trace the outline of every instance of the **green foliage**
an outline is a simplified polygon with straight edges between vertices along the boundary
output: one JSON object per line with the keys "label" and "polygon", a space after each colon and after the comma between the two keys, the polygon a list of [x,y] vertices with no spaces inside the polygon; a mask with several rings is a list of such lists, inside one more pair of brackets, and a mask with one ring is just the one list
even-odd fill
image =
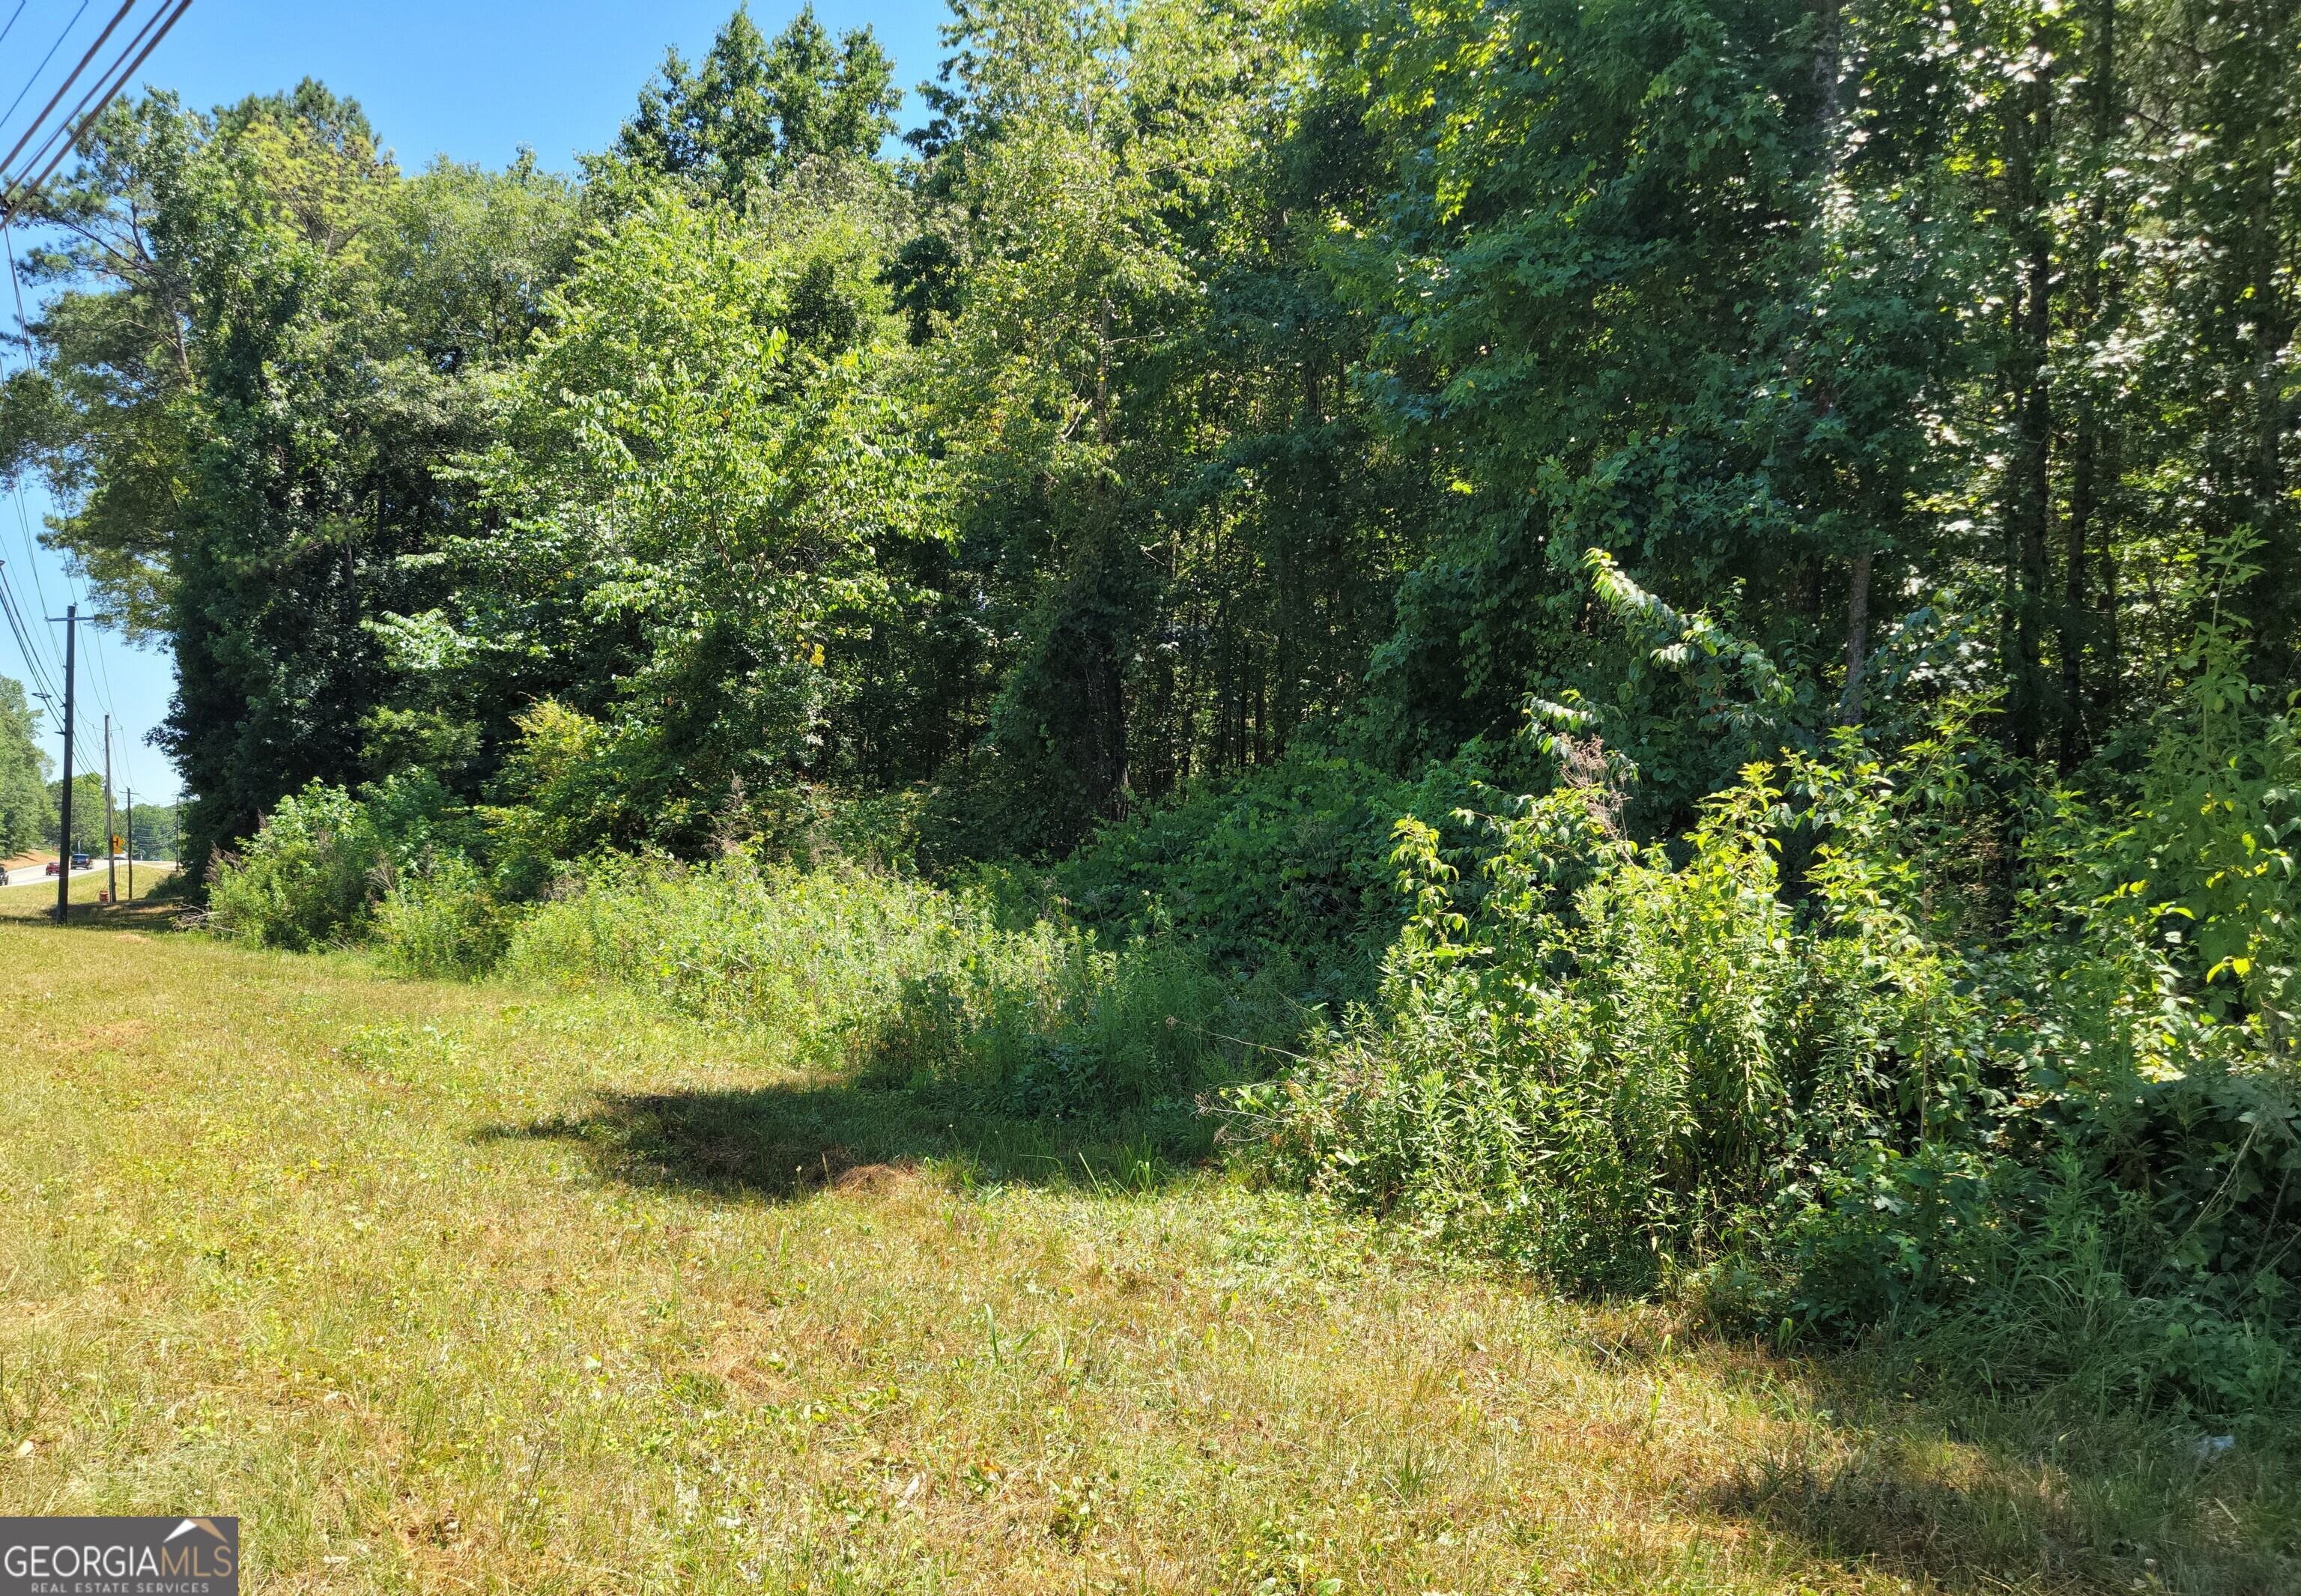
{"label": "green foliage", "polygon": [[391,924],[405,925],[420,939],[430,934],[409,919],[435,895],[428,877],[444,870],[439,891],[450,892],[470,879],[463,851],[474,840],[469,818],[458,814],[444,787],[428,775],[396,777],[357,796],[316,781],[278,805],[238,855],[222,857],[210,880],[208,924],[237,940],[301,951],[364,940],[375,925],[380,905],[395,902]]}
{"label": "green foliage", "polygon": [[[2104,817],[2069,797],[2032,821],[2011,934],[1996,948],[1970,943],[1959,857],[1940,846],[1946,823],[1976,825],[1975,741],[1954,718],[1888,766],[1846,738],[1829,755],[1755,767],[1707,805],[1683,852],[1620,837],[1620,801],[1586,745],[1552,736],[1559,784],[1486,823],[1483,892],[1469,905],[1428,825],[1402,818],[1394,858],[1414,913],[1386,961],[1383,994],[1293,1077],[1239,1094],[1274,1168],[1353,1202],[1407,1215],[1447,1238],[1594,1285],[1638,1291],[1702,1276],[1719,1311],[1839,1335],[1883,1322],[1916,1336],[1921,1359],[2015,1386],[2047,1379],[2121,1401],[2175,1400],[2222,1414],[2288,1408],[2301,1399],[2296,1260],[2284,1199],[2301,1167],[2301,1087],[2284,1034],[2291,874],[2273,855],[2293,730],[2281,714],[2236,725],[2217,707],[2252,697],[2209,669],[2193,688],[2193,715],[2169,726],[2140,792]],[[1776,864],[1781,840],[1801,831],[1815,838],[1795,902]],[[2230,861],[2266,863],[2238,880]]]}
{"label": "green foliage", "polygon": [[[302,786],[430,769],[470,802],[486,797],[528,707],[551,699],[602,723],[630,782],[614,839],[705,849],[743,786],[935,787],[944,851],[1057,859],[1107,822],[1277,760],[1291,743],[1344,748],[1393,774],[1508,732],[1529,694],[1601,714],[1607,742],[1644,773],[1627,822],[1643,839],[1680,832],[1747,758],[1819,747],[1841,720],[1912,736],[1938,694],[1997,695],[2009,753],[2129,767],[2204,599],[2183,573],[2248,528],[2269,578],[2231,597],[2272,659],[2292,658],[2294,205],[2287,171],[2301,86],[2289,15],[2263,4],[1812,7],[1803,0],[1481,6],[1334,0],[1303,7],[974,0],[954,10],[913,163],[875,160],[895,99],[868,31],[833,38],[804,11],[771,41],[739,11],[693,68],[675,58],[582,181],[443,166],[406,177],[381,157],[357,106],[314,83],[200,116],[160,96],[116,106],[35,208],[75,241],[31,263],[54,293],[0,407],[0,472],[44,468],[66,508],[54,532],[137,629],[172,636],[186,690],[171,737],[193,792],[197,855]],[[1657,666],[1638,604],[1604,603],[1582,579],[1589,548],[1662,610],[1703,607],[1779,688],[1756,725],[1718,722],[1700,673]]]}
{"label": "green foliage", "polygon": [[381,886],[373,875],[385,853],[364,812],[346,792],[314,781],[304,793],[282,800],[238,859],[227,859],[211,873],[209,923],[228,935],[247,942],[302,949],[328,945],[364,928]]}
{"label": "green foliage", "polygon": [[172,805],[138,803],[124,815],[123,835],[128,839],[133,856],[142,859],[174,861],[180,859],[177,831],[177,808]]}
{"label": "green foliage", "polygon": [[1274,984],[1215,975],[1179,940],[1152,938],[1111,952],[1079,927],[1036,915],[995,875],[956,892],[902,875],[837,867],[802,871],[734,854],[702,868],[619,856],[598,862],[578,889],[540,907],[516,931],[502,970],[515,980],[607,982],[641,991],[696,1017],[753,1032],[801,1058],[838,1060],[886,1083],[955,1092],[1010,1112],[1078,1116],[1182,1105],[1197,1090],[1262,1071],[1257,1047],[1288,1035],[1295,1012]]}
{"label": "green foliage", "polygon": [[689,180],[703,194],[741,206],[755,188],[771,185],[812,157],[867,158],[894,126],[892,113],[903,97],[891,85],[892,65],[868,27],[842,32],[835,48],[808,5],[805,5],[770,45],[741,8],[721,28],[699,68],[690,70],[675,49],[667,52],[660,80],[642,89],[638,110],[619,133],[614,155],[640,171]]}
{"label": "green foliage", "polygon": [[[185,111],[166,93],[115,104],[89,133],[76,177],[38,203],[67,247],[34,255],[29,274],[59,282],[30,330],[39,362],[0,389],[8,475],[36,456],[67,511],[55,531],[133,633],[166,632],[175,646],[179,689],[166,742],[192,794],[188,840],[196,866],[311,780],[345,787],[368,774],[373,716],[393,695],[392,667],[371,621],[432,607],[439,572],[422,559],[467,511],[435,472],[448,455],[481,443],[489,381],[535,326],[542,287],[566,267],[575,216],[569,186],[524,165],[498,175],[443,163],[409,179],[380,156],[359,107],[308,81],[291,95],[251,99],[212,115]],[[473,749],[451,735],[424,767],[453,780]]]}
{"label": "green foliage", "polygon": [[1282,1156],[1351,1200],[1417,1212],[1467,1243],[1497,1249],[1564,1276],[1632,1290],[1653,1286],[1672,1259],[1717,1249],[1811,1152],[1809,1137],[1856,1136],[1881,1123],[1870,1044],[1901,1029],[1881,1008],[1924,1011],[1912,994],[1840,979],[1836,965],[1874,956],[1865,923],[1833,915],[1794,948],[1797,928],[1781,900],[1767,825],[1779,795],[1755,769],[1743,787],[1708,806],[1683,864],[1614,835],[1608,792],[1568,784],[1486,822],[1492,839],[1479,866],[1486,890],[1470,914],[1458,905],[1458,873],[1440,856],[1435,831],[1410,816],[1398,822],[1395,861],[1415,911],[1387,959],[1380,1014],[1366,1011],[1307,1076],[1253,1099],[1284,1123]]}
{"label": "green foliage", "polygon": [[1371,996],[1384,953],[1402,923],[1390,862],[1392,823],[1402,814],[1419,816],[1452,832],[1457,848],[1469,841],[1452,816],[1493,775],[1485,748],[1476,747],[1408,781],[1349,757],[1301,752],[1233,781],[1213,782],[1178,803],[1110,823],[1053,873],[1071,914],[1117,940],[1168,932],[1186,938],[1217,968],[1234,972],[1286,971],[1307,1003],[1334,1005]]}
{"label": "green foliage", "polygon": [[0,677],[0,856],[11,856],[37,847],[52,837],[56,823],[49,797],[48,758],[37,741],[38,722],[21,681]]}
{"label": "green foliage", "polygon": [[868,271],[868,208],[815,216],[771,236],[741,229],[724,213],[671,204],[636,210],[599,238],[563,291],[527,367],[506,389],[506,440],[469,468],[488,505],[518,533],[457,540],[456,612],[400,623],[404,657],[436,660],[430,689],[473,704],[548,685],[532,672],[540,656],[597,664],[569,701],[525,712],[519,735],[552,743],[548,772],[516,765],[506,779],[536,787],[562,849],[653,839],[690,849],[713,834],[717,817],[809,767],[844,689],[836,643],[891,618],[902,596],[878,552],[936,535],[938,505],[892,380],[905,355]]}
{"label": "green foliage", "polygon": [[401,873],[372,908],[374,945],[386,969],[413,978],[476,978],[489,973],[503,956],[512,932],[512,912],[495,898],[489,882],[468,859],[457,854],[430,859],[421,870]]}
{"label": "green foliage", "polygon": [[1313,263],[1321,207],[1366,173],[1351,103],[1298,80],[1288,28],[1274,7],[1159,4],[1127,10],[997,0],[956,13],[933,122],[916,140],[933,159],[925,190],[958,211],[930,215],[892,271],[922,348],[927,418],[947,447],[958,536],[950,564],[923,574],[945,596],[912,648],[888,649],[919,681],[904,742],[942,757],[934,775],[958,848],[1051,860],[1122,813],[1273,760],[1293,737],[1346,710],[1368,654],[1391,620],[1387,582],[1400,544],[1418,537],[1427,464],[1388,449],[1346,373],[1366,340]]}
{"label": "green foliage", "polygon": [[889,1006],[907,968],[930,957],[938,943],[956,940],[943,895],[920,881],[754,865],[737,857],[695,868],[663,858],[606,856],[520,928],[504,968],[509,977],[550,981],[599,981],[640,990],[704,1020],[789,1038],[795,1052],[806,1053]]}
{"label": "green foliage", "polygon": [[579,858],[606,848],[628,826],[629,795],[607,728],[593,718],[546,698],[522,714],[515,722],[520,739],[506,758],[499,786],[511,801],[498,818],[506,852],[523,884],[536,891],[547,884],[558,861]]}
{"label": "green foliage", "polygon": [[[106,851],[104,778],[100,773],[82,771],[72,779],[71,850],[100,856]],[[64,784],[59,780],[46,783],[46,828],[40,843],[53,850],[59,842]]]}
{"label": "green foliage", "polygon": [[831,39],[806,10],[771,42],[739,11],[694,68],[674,56],[583,177],[390,166],[355,104],[313,83],[201,116],[161,94],[113,106],[33,209],[66,244],[34,255],[33,365],[0,384],[0,477],[43,469],[64,509],[51,531],[134,630],[171,637],[182,689],[167,736],[189,789],[192,852],[249,838],[213,885],[219,926],[289,947],[372,939],[397,969],[608,981],[896,1081],[1039,1115],[1179,1100],[1313,1037],[1303,1069],[1247,1094],[1280,1171],[1569,1281],[1639,1292],[1682,1285],[1789,1335],[1892,1328],[1972,1370],[2217,1408],[2291,1401],[2293,1086],[2297,747],[2301,62],[2291,5],[2095,0],[1422,3],[963,0],[908,162],[877,159],[897,96],[868,31]]}

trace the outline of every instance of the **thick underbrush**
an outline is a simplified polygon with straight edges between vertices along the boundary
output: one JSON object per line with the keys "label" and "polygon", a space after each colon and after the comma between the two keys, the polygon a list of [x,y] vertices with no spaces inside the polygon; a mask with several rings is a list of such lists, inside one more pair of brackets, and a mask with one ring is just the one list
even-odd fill
{"label": "thick underbrush", "polygon": [[[1552,738],[1565,780],[1482,821],[1485,840],[1468,860],[1449,858],[1428,825],[1402,818],[1393,855],[1414,914],[1386,958],[1382,993],[1287,1076],[1234,1093],[1249,1137],[1273,1173],[1591,1290],[1694,1293],[1720,1317],[1789,1336],[1886,1334],[1916,1361],[2002,1387],[2059,1386],[2096,1407],[2166,1402],[2269,1423],[2301,1404],[2301,1097],[2287,995],[2297,963],[2291,855],[2301,726],[2291,714],[2255,714],[2228,681],[2201,687],[2195,717],[2163,737],[2131,802],[2110,807],[2065,790],[2025,809],[1998,804],[1990,751],[1952,717],[1887,766],[1849,738],[1828,756],[1751,766],[1680,843],[1640,845],[1619,834],[1619,796],[1594,745]],[[2005,865],[1976,856],[1977,835],[2001,841]]]}
{"label": "thick underbrush", "polygon": [[569,862],[534,857],[516,812],[459,810],[420,782],[294,798],[213,882],[213,924],[238,939],[291,947],[365,942],[395,971],[632,990],[807,1065],[1011,1115],[1118,1120],[1204,1151],[1215,1127],[1261,1173],[1587,1292],[1675,1296],[1779,1340],[1877,1341],[1906,1360],[2001,1389],[2056,1389],[2093,1407],[2171,1405],[2234,1424],[2272,1422],[2301,1407],[2301,1088],[2291,1054],[2301,713],[2268,708],[2210,637],[2188,700],[2100,796],[2038,782],[1951,706],[1885,757],[1859,737],[1748,767],[1682,837],[1640,842],[1622,824],[1636,773],[1599,742],[1589,717],[1552,706],[1536,792],[1507,800],[1475,753],[1407,784],[1346,761],[1303,762],[1118,828],[1052,873],[973,865],[940,878],[753,840],[700,864],[610,853]]}
{"label": "thick underbrush", "polygon": [[501,978],[556,987],[601,985],[646,994],[673,1011],[747,1034],[777,1057],[884,1085],[954,1094],[984,1108],[1024,1116],[1150,1117],[1185,1141],[1207,1141],[1193,1105],[1201,1094],[1266,1073],[1260,1058],[1302,1026],[1287,966],[1217,973],[1190,940],[1169,931],[1109,940],[1075,922],[1033,877],[989,869],[940,885],[900,871],[833,860],[807,869],[741,848],[703,865],[612,853],[565,867],[540,901],[518,901],[466,853],[439,844],[458,828],[484,845],[483,822],[432,815],[404,790],[375,790],[364,801],[321,788],[283,805],[244,856],[216,872],[209,923],[237,940],[299,948],[365,944],[396,974]]}

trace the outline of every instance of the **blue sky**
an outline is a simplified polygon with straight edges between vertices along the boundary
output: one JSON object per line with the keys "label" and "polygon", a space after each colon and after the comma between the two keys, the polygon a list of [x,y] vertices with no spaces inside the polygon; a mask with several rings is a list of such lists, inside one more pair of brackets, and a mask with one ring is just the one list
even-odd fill
{"label": "blue sky", "polygon": [[[607,143],[669,46],[695,60],[733,7],[732,0],[663,0],[643,4],[607,1],[401,0],[396,4],[340,4],[312,0],[198,0],[143,66],[138,85],[172,89],[201,107],[284,88],[310,74],[357,100],[405,169],[438,155],[500,166],[528,144],[546,166],[571,167],[575,153]],[[91,719],[111,711],[126,740],[120,752],[141,796],[173,797],[175,775],[141,738],[164,716],[173,673],[164,655],[131,648],[119,637],[83,631],[81,686]],[[13,142],[23,121],[117,8],[111,0],[27,0],[0,45],[0,107],[30,79],[36,87],[14,121],[0,124],[0,146]],[[833,32],[868,23],[896,60],[898,82],[908,90],[932,73],[940,54],[935,29],[946,13],[940,0],[818,0],[816,16]],[[0,556],[26,611],[44,601],[50,614],[78,596],[56,556],[29,546],[16,503],[0,504]],[[795,0],[763,0],[750,6],[756,21],[772,35],[799,9]],[[0,673],[29,677],[14,639],[0,629]],[[51,506],[30,483],[21,507],[32,533]],[[37,80],[33,70],[60,37],[64,46]],[[62,627],[46,627],[54,647],[48,674],[62,654]],[[17,9],[16,0],[0,0],[0,23]],[[915,95],[907,97],[906,121],[919,111]]]}

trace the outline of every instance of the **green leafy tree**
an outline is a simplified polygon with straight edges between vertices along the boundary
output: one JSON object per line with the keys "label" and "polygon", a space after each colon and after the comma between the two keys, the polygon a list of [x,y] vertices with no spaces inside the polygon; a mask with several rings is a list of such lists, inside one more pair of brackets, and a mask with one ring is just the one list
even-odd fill
{"label": "green leafy tree", "polygon": [[29,274],[59,285],[30,331],[38,363],[0,389],[0,471],[39,462],[66,511],[51,530],[134,634],[164,631],[176,650],[178,689],[165,740],[191,793],[191,856],[247,832],[272,803],[315,777],[354,781],[408,742],[452,771],[481,751],[470,728],[377,723],[397,690],[392,661],[372,623],[388,614],[423,612],[437,581],[421,557],[470,513],[434,467],[486,441],[485,395],[538,319],[544,288],[567,267],[575,221],[570,189],[525,162],[500,175],[441,163],[411,180],[380,157],[359,107],[308,81],[291,95],[252,99],[210,115],[187,112],[164,93],[113,107],[88,139],[78,171],[36,207],[65,242],[29,261]]}
{"label": "green leafy tree", "polygon": [[177,812],[174,805],[137,804],[129,814],[124,833],[130,840],[134,856],[142,859],[175,861],[180,858],[177,828]]}
{"label": "green leafy tree", "polygon": [[1476,5],[1414,12],[1377,3],[1315,12],[1323,76],[1361,95],[1398,182],[1332,213],[1327,258],[1344,297],[1381,319],[1373,356],[1392,422],[1445,462],[1457,511],[1442,551],[1400,589],[1398,633],[1376,662],[1378,710],[1395,749],[1433,753],[1513,727],[1527,692],[1600,700],[1650,776],[1651,802],[1683,802],[1722,784],[1734,759],[1667,685],[1624,671],[1638,658],[1591,615],[1580,562],[1600,546],[1680,592],[1739,594],[1766,645],[1793,668],[1807,727],[1856,710],[1869,590],[1901,584],[1929,534],[1917,516],[1943,463],[1924,420],[1954,383],[1963,286],[1921,162],[1912,173],[1895,98],[1864,78],[1873,65],[1921,106],[1930,89],[1887,38],[1866,57],[1812,6],[1527,6],[1495,22]]}
{"label": "green leafy tree", "polygon": [[945,702],[962,748],[950,787],[974,805],[975,832],[1028,850],[1060,852],[1101,821],[1198,781],[1276,759],[1299,731],[1346,708],[1388,612],[1387,584],[1401,543],[1418,537],[1427,469],[1388,451],[1345,375],[1365,338],[1318,270],[1316,220],[1322,196],[1369,180],[1354,111],[1300,80],[1285,23],[1262,8],[1161,4],[1128,12],[1021,0],[958,7],[945,34],[954,51],[930,97],[939,115],[915,141],[930,160],[925,187],[953,206],[948,230],[913,239],[891,272],[930,358],[934,423],[951,461],[963,532],[947,614],[982,621],[980,633],[953,638],[941,678],[966,689]]}
{"label": "green leafy tree", "polygon": [[891,85],[892,63],[868,27],[842,32],[835,43],[804,5],[784,29],[769,43],[744,9],[738,9],[720,29],[702,63],[691,69],[675,49],[667,53],[658,80],[643,88],[637,110],[619,133],[613,154],[645,172],[687,180],[703,194],[740,205],[755,188],[779,181],[812,157],[868,158],[892,130],[901,95]]}
{"label": "green leafy tree", "polygon": [[874,276],[870,239],[853,216],[818,216],[810,230],[745,228],[723,211],[674,203],[644,207],[611,228],[551,303],[551,322],[506,396],[506,438],[472,469],[490,508],[515,535],[459,543],[463,609],[446,638],[476,676],[542,655],[623,658],[612,687],[594,680],[585,705],[611,724],[590,756],[608,762],[621,788],[623,837],[645,832],[693,845],[725,808],[816,766],[841,688],[829,648],[887,616],[900,596],[878,552],[938,533],[934,483],[898,395],[907,350]]}
{"label": "green leafy tree", "polygon": [[21,682],[0,677],[0,856],[14,856],[39,846],[53,836],[55,823],[48,796],[50,758],[38,744],[38,715],[30,707]]}
{"label": "green leafy tree", "polygon": [[[80,773],[72,779],[72,821],[71,846],[73,851],[100,857],[106,849],[105,793],[102,775],[95,773]],[[46,828],[41,842],[51,850],[58,846],[63,790],[61,780],[51,780],[46,789]]]}
{"label": "green leafy tree", "polygon": [[[2297,228],[2292,20],[2275,6],[2158,0],[1529,5],[962,0],[909,163],[875,162],[896,98],[867,32],[832,39],[807,13],[771,40],[739,11],[694,67],[674,58],[582,183],[445,166],[406,177],[379,158],[356,107],[314,85],[201,117],[161,96],[117,107],[40,209],[67,241],[31,264],[51,284],[29,371],[0,391],[0,471],[46,470],[67,510],[53,532],[134,627],[173,640],[183,689],[170,735],[194,798],[195,855],[314,778],[342,790],[422,769],[465,802],[550,793],[552,848],[645,838],[697,850],[779,783],[931,784],[941,853],[1060,855],[1117,818],[1283,765],[1307,743],[1393,777],[1512,763],[1529,698],[1579,714],[1641,773],[1623,823],[1643,837],[1682,833],[1749,756],[1819,748],[1849,724],[1885,745],[1919,736],[1945,696],[1990,702],[2004,781],[2128,782],[2196,669],[2188,647],[2207,614],[2247,623],[2265,691],[2293,681]],[[2259,580],[2215,587],[2190,578],[2241,539],[2258,539]],[[1977,840],[2009,903],[2019,861],[1996,835]],[[1706,614],[1692,640],[1654,625]]]}

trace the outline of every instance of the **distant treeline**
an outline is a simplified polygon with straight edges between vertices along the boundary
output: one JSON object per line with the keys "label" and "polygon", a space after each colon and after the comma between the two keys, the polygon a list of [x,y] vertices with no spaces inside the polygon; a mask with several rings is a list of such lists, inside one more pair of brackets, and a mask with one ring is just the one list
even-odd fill
{"label": "distant treeline", "polygon": [[[1989,734],[2046,781],[2125,770],[2188,677],[2201,620],[2239,625],[2272,698],[2298,659],[2297,28],[2290,6],[2149,0],[1477,7],[995,0],[955,10],[921,127],[888,155],[900,94],[868,29],[831,38],[807,11],[771,40],[739,12],[699,64],[670,56],[614,143],[573,174],[392,162],[356,104],[316,84],[204,113],[163,92],[116,105],[37,205],[35,363],[0,389],[0,472],[44,470],[67,509],[53,534],[132,630],[173,645],[181,687],[164,736],[188,784],[194,853],[240,838],[286,793],[423,771],[467,799],[540,801],[575,841],[699,850],[778,789],[931,787],[944,854],[1059,856],[1106,821],[1273,761],[1307,739],[1395,771],[1516,734],[1530,698],[1585,706],[1642,775],[1628,823],[1669,833],[1745,760],[1857,722],[1889,743],[1950,695],[1988,703]],[[1740,640],[1700,670],[1662,664],[1594,589],[1589,551]],[[1767,723],[1718,712],[1720,681],[1763,666]]]}
{"label": "distant treeline", "polygon": [[[23,686],[11,679],[0,678],[0,856],[58,848],[63,781],[47,777],[54,763],[36,740],[37,721],[27,710]],[[138,858],[175,860],[177,856],[177,810],[175,806],[138,803],[130,813],[123,792],[115,794],[114,831]],[[73,850],[100,855],[106,848],[104,781],[100,773],[84,773],[74,777]]]}

